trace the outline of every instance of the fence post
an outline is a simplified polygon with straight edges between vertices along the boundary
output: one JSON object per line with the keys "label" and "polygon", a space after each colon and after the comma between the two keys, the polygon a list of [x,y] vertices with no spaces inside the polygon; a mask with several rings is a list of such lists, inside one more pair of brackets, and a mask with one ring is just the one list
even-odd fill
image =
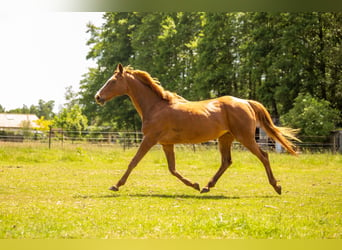
{"label": "fence post", "polygon": [[124,134],[124,137],[123,142],[124,140],[123,146],[123,150],[126,151],[126,145],[127,147],[126,142],[126,137]]}
{"label": "fence post", "polygon": [[49,149],[51,149],[51,143],[52,131],[52,127],[53,126],[49,125]]}
{"label": "fence post", "polygon": [[62,135],[61,140],[62,148],[64,145],[64,130],[62,125],[62,131],[61,129]]}

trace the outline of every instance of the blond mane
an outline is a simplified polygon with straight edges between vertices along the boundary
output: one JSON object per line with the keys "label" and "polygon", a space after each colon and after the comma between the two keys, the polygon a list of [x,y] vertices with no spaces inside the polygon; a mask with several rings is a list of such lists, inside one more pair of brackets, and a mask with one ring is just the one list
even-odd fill
{"label": "blond mane", "polygon": [[160,83],[157,78],[152,78],[150,74],[144,71],[138,70],[134,70],[132,67],[128,66],[124,68],[124,72],[126,72],[132,75],[142,83],[147,86],[152,90],[159,96],[164,100],[168,101],[168,102],[172,103],[176,101],[185,101],[187,100],[175,93],[169,92],[171,91],[166,91],[160,84]]}

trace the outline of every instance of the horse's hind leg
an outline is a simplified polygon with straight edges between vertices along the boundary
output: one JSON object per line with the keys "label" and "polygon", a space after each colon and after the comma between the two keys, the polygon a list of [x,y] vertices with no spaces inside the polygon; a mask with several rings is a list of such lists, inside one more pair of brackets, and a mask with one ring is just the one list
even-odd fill
{"label": "horse's hind leg", "polygon": [[201,191],[201,193],[205,193],[210,191],[210,188],[214,187],[218,180],[232,163],[231,156],[231,145],[234,139],[234,137],[229,133],[225,134],[219,138],[219,148],[221,155],[221,165],[219,169],[216,173],[208,183]]}
{"label": "horse's hind leg", "polygon": [[200,189],[199,184],[191,181],[184,177],[176,170],[175,163],[174,149],[174,145],[163,145],[163,149],[165,153],[167,159],[169,171],[170,171],[172,175],[173,175],[176,177],[186,185],[192,187],[197,190],[199,191]]}
{"label": "horse's hind leg", "polygon": [[247,141],[245,140],[240,140],[241,143],[246,147],[255,155],[256,155],[263,164],[265,168],[268,178],[269,182],[278,194],[281,194],[281,186],[276,184],[278,183],[277,182],[273,174],[270,164],[268,156],[268,153],[263,151],[256,142],[253,136],[252,138]]}

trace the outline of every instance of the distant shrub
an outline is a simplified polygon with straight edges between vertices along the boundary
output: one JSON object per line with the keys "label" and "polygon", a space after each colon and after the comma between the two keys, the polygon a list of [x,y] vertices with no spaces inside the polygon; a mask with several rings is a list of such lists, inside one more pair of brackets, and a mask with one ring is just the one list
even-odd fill
{"label": "distant shrub", "polygon": [[[300,128],[300,136],[307,137],[317,137],[313,140],[319,140],[318,137],[325,137],[329,135],[339,121],[339,111],[331,107],[329,102],[325,100],[316,99],[309,94],[300,94],[295,100],[293,108],[286,114],[281,117],[281,121],[284,125],[289,126],[295,128]],[[311,140],[309,139],[302,138],[305,140]],[[325,138],[320,139],[325,141]]]}

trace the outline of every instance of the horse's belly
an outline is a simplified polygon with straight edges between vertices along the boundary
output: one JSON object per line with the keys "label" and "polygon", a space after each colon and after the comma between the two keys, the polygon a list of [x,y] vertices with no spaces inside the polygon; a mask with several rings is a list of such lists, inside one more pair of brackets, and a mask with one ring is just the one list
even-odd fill
{"label": "horse's belly", "polygon": [[187,126],[177,127],[172,128],[163,135],[160,140],[160,144],[173,144],[182,143],[186,144],[189,143],[191,144],[204,142],[216,139],[227,132],[227,130],[223,128],[215,128],[214,126],[210,127],[202,126],[194,124],[192,127]]}
{"label": "horse's belly", "polygon": [[219,102],[215,101],[210,101],[197,104],[193,102],[189,107],[189,104],[180,104],[175,108],[170,111],[167,115],[163,114],[165,118],[160,120],[165,121],[164,126],[164,130],[160,138],[160,143],[168,143],[172,144],[181,143],[200,143],[216,139],[228,131],[227,123],[220,106]]}

